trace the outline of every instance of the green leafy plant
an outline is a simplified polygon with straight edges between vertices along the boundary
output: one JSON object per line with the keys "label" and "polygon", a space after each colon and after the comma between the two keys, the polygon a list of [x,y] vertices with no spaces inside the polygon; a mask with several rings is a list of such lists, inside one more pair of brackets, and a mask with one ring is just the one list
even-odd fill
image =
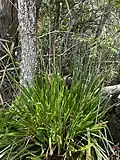
{"label": "green leafy plant", "polygon": [[[100,159],[107,159],[107,151],[100,146],[103,141],[108,150],[111,150],[110,143],[104,135],[102,130],[106,128],[106,122],[102,121],[104,116],[106,112],[104,103],[105,99],[102,95],[101,92],[103,84],[103,81],[100,76],[92,77],[88,79],[84,79],[77,75],[73,79],[70,91],[65,83],[65,80],[55,73],[54,75],[50,76],[46,75],[41,79],[35,80],[33,85],[26,88],[22,87],[20,96],[18,96],[8,110],[0,115],[4,116],[0,121],[1,130],[0,133],[0,158],[3,160],[16,160],[29,159],[33,160],[48,159],[85,159]],[[85,71],[84,74],[85,77]]]}

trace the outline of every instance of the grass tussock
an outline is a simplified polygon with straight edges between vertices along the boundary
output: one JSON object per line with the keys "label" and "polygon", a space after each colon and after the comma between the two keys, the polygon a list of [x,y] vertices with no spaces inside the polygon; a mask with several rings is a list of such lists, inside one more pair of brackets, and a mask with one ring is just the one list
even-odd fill
{"label": "grass tussock", "polygon": [[[1,126],[0,137],[0,156],[2,160],[22,160],[29,159],[33,160],[54,159],[93,159],[104,160],[108,159],[107,150],[112,150],[110,143],[105,135],[106,125],[107,122],[103,120],[106,112],[105,107],[105,99],[101,93],[103,82],[101,76],[97,76],[93,79],[86,80],[80,79],[79,75],[78,77],[73,78],[72,84],[70,90],[61,76],[55,74],[48,78],[48,76],[45,76],[41,79],[35,80],[33,85],[26,88],[22,87],[20,96],[17,97],[10,108],[3,112],[1,111],[0,128]],[[101,143],[103,147],[101,147]]]}

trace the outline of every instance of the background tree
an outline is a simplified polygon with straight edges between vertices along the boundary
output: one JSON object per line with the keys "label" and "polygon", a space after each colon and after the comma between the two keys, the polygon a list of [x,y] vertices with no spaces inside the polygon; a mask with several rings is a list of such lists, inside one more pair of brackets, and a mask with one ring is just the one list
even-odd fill
{"label": "background tree", "polygon": [[[17,38],[17,29],[18,25],[17,14],[17,1],[11,0],[0,0],[0,98],[0,104],[4,104],[4,102],[8,102],[12,97],[13,93],[12,95],[14,89],[13,80],[11,77],[14,77],[15,73],[11,60],[12,56],[13,57],[15,52],[13,52],[13,50],[15,51],[16,49],[15,50],[15,45],[17,46],[18,41]],[[10,52],[11,54],[11,59],[10,57]]]}

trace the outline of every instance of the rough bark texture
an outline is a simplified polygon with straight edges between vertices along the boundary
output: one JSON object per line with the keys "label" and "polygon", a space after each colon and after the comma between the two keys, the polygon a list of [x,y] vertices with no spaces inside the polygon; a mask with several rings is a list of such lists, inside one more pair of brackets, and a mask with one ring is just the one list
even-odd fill
{"label": "rough bark texture", "polygon": [[18,0],[18,17],[20,28],[20,34],[21,52],[21,60],[22,58],[21,67],[21,75],[20,84],[24,86],[26,86],[26,82],[27,80],[29,84],[31,84],[33,79],[34,73],[36,72],[38,64],[37,44],[36,33],[37,22],[36,18],[36,0]]}

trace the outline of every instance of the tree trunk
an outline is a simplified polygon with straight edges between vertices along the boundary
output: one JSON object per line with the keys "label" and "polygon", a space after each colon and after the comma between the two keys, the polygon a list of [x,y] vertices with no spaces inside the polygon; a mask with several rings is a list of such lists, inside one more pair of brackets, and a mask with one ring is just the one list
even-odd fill
{"label": "tree trunk", "polygon": [[21,52],[21,60],[22,58],[21,65],[21,75],[20,84],[24,86],[26,86],[26,81],[30,84],[32,83],[33,77],[36,71],[37,71],[38,63],[37,43],[36,35],[37,25],[37,14],[36,16],[37,9],[36,4],[36,0],[18,0],[18,18],[20,29],[20,34]]}

